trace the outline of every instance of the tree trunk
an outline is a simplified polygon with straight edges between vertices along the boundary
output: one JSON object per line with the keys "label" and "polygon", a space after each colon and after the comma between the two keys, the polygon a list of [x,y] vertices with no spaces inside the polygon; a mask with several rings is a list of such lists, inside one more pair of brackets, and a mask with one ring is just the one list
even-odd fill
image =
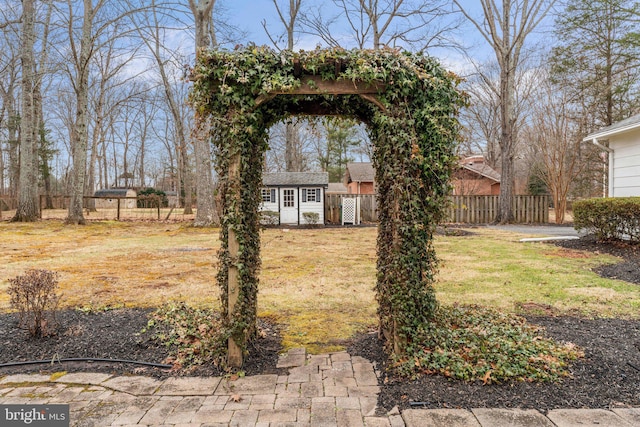
{"label": "tree trunk", "polygon": [[504,66],[501,67],[500,88],[501,104],[500,102],[501,125],[500,145],[501,149],[501,175],[499,201],[499,210],[495,222],[502,224],[513,222],[514,218],[512,207],[514,194],[515,180],[514,154],[515,142],[515,137],[514,133],[515,123],[514,107],[515,89],[514,78],[511,68],[509,58],[503,58]]}
{"label": "tree trunk", "polygon": [[[182,141],[179,147],[180,169],[180,190],[183,207],[183,214],[189,215],[193,213],[192,207],[193,207],[193,184],[189,163],[188,152],[186,144],[186,141]],[[184,127],[181,124],[180,127]]]}
{"label": "tree trunk", "polygon": [[[102,139],[103,130],[102,128],[103,124],[104,94],[104,86],[105,82],[102,78],[100,85],[100,91],[94,114],[95,120],[91,146],[91,153],[89,163],[87,188],[89,191],[89,195],[92,196],[95,189],[95,172],[98,159],[98,154],[99,144]],[[91,198],[87,202],[87,207],[90,212],[96,212],[95,199]]]}
{"label": "tree trunk", "polygon": [[212,171],[212,154],[209,145],[209,124],[205,118],[196,113],[194,128],[194,153],[196,160],[196,179],[197,205],[196,216],[193,225],[199,227],[210,226],[220,224],[215,205],[213,180]]}
{"label": "tree trunk", "polygon": [[11,221],[28,222],[36,221],[39,217],[37,160],[36,115],[34,109],[35,63],[34,54],[35,32],[34,26],[35,20],[35,9],[33,0],[23,0],[22,33],[21,48],[22,80],[22,109],[20,139],[18,199],[17,212]]}
{"label": "tree trunk", "polygon": [[[41,172],[44,185],[45,204],[44,209],[53,209],[53,204],[51,196],[51,175],[49,165],[49,156],[50,158],[48,143],[46,140],[46,131],[44,127],[44,122],[40,121],[40,150]],[[39,115],[41,121],[42,119],[42,105],[40,101],[39,106],[40,110]]]}
{"label": "tree trunk", "polygon": [[[212,156],[210,146],[210,123],[196,111],[194,123],[194,129],[192,133],[194,149],[196,176],[196,191],[197,195],[196,208],[196,215],[193,225],[198,227],[211,226],[219,223],[215,206],[213,177],[212,172]],[[201,50],[216,45],[216,39],[211,39],[216,33],[211,30],[213,26],[212,13],[216,0],[198,0],[197,5],[194,0],[190,0],[190,6],[195,19],[196,35],[196,57],[199,57]]]}
{"label": "tree trunk", "polygon": [[85,219],[83,215],[83,201],[85,185],[88,139],[88,86],[89,64],[91,53],[91,44],[93,9],[92,0],[84,0],[84,12],[82,30],[82,37],[80,43],[80,55],[76,63],[77,80],[76,85],[76,114],[74,130],[72,136],[72,155],[73,167],[71,177],[71,198],[65,223],[70,224],[85,224]]}
{"label": "tree trunk", "polygon": [[295,163],[296,137],[297,130],[292,122],[287,122],[285,126],[285,170],[288,172],[298,172],[298,170]]}
{"label": "tree trunk", "polygon": [[19,172],[19,157],[18,153],[19,139],[19,114],[16,108],[16,104],[13,92],[13,87],[9,87],[8,91],[3,94],[3,102],[7,112],[7,140],[8,162],[9,188],[8,195],[13,198],[17,197],[18,192]]}
{"label": "tree trunk", "polygon": [[[38,152],[41,165],[40,171],[44,185],[45,195],[45,209],[53,209],[53,205],[51,197],[51,177],[49,165],[49,161],[52,154],[47,137],[47,132],[44,120],[42,93],[42,77],[35,79],[34,90],[34,102],[35,122],[39,137],[39,148]],[[48,45],[49,27],[52,13],[51,0],[49,0],[47,12],[43,27],[42,38],[42,49],[39,55],[39,75],[43,74],[48,61]]]}

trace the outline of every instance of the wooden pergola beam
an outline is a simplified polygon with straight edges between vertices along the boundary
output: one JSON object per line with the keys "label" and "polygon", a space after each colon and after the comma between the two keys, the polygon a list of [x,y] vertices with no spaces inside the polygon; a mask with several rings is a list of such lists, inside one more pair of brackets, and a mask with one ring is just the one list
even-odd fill
{"label": "wooden pergola beam", "polygon": [[321,76],[309,75],[303,75],[300,79],[302,83],[301,87],[291,90],[278,90],[270,92],[272,94],[310,95],[321,94],[340,95],[363,94],[377,94],[384,90],[386,86],[381,83],[370,83],[358,81],[346,80],[323,80]]}
{"label": "wooden pergola beam", "polygon": [[375,96],[383,91],[387,85],[380,83],[371,83],[359,81],[343,80],[323,80],[321,76],[309,75],[303,75],[300,79],[302,83],[300,87],[290,90],[275,90],[267,94],[258,96],[255,103],[256,107],[264,103],[269,101],[278,95],[359,95],[366,100],[374,103],[380,108],[384,110],[383,106]]}

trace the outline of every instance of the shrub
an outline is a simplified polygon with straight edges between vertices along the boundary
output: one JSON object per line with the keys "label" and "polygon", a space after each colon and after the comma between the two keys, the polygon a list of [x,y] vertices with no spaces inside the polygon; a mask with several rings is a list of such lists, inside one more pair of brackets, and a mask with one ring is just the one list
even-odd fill
{"label": "shrub", "polygon": [[447,307],[439,306],[434,321],[423,326],[417,333],[418,340],[410,344],[406,356],[396,361],[395,367],[400,374],[413,377],[423,374],[438,374],[451,378],[469,381],[481,381],[485,383],[498,383],[510,380],[533,382],[544,381],[555,381],[570,375],[567,366],[570,361],[583,356],[583,352],[571,343],[558,343],[544,336],[543,329],[528,324],[524,318],[476,306],[459,306]]}
{"label": "shrub", "polygon": [[57,326],[55,314],[60,298],[56,293],[58,284],[57,273],[46,270],[30,269],[25,274],[9,280],[10,284],[8,291],[10,298],[10,306],[17,311],[19,316],[19,327],[26,329],[34,337],[48,336],[54,333]]}
{"label": "shrub", "polygon": [[149,208],[158,207],[159,202],[161,207],[168,207],[168,199],[165,192],[161,190],[158,190],[150,187],[139,191],[137,194],[137,208]]}
{"label": "shrub", "polygon": [[588,199],[574,202],[573,206],[574,224],[574,229],[579,230],[584,229],[588,232],[595,235],[598,240],[607,240],[612,239],[623,240],[625,239],[636,243],[640,242],[640,197],[628,197],[626,198],[600,198]]}
{"label": "shrub", "polygon": [[261,211],[260,214],[260,223],[264,225],[271,226],[278,225],[279,223],[280,217],[279,212],[273,211]]}
{"label": "shrub", "polygon": [[319,219],[319,213],[315,212],[303,212],[302,215],[306,224],[311,225],[318,225]]}
{"label": "shrub", "polygon": [[171,355],[165,362],[173,363],[177,367],[188,369],[207,363],[211,363],[217,366],[225,364],[226,347],[228,336],[225,332],[219,312],[191,307],[182,302],[175,304],[168,304],[159,308],[152,314],[144,331],[154,329],[153,338],[170,349]]}

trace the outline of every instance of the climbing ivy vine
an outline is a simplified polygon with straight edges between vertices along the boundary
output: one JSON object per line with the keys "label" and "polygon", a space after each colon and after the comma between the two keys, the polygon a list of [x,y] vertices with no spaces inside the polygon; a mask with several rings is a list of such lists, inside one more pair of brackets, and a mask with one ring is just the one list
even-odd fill
{"label": "climbing ivy vine", "polygon": [[[436,224],[442,219],[459,132],[457,114],[465,99],[457,89],[458,77],[443,69],[436,60],[421,54],[388,50],[364,50],[320,49],[306,52],[274,51],[264,47],[250,46],[234,51],[211,51],[201,54],[192,74],[194,84],[190,97],[191,102],[200,114],[210,116],[216,133],[212,135],[223,206],[221,229],[220,269],[217,277],[229,335],[244,349],[246,341],[255,332],[258,282],[260,262],[259,206],[263,155],[267,147],[267,130],[273,123],[295,114],[330,114],[356,119],[366,124],[374,147],[374,163],[378,185],[379,217],[377,280],[376,290],[381,328],[394,351],[403,352],[411,345],[420,326],[433,320],[437,305],[432,285],[437,265],[432,239]],[[227,312],[230,266],[238,270],[239,298],[232,313]],[[375,100],[344,90],[346,81],[356,87],[369,85],[377,88]],[[230,255],[229,242],[230,231],[236,236],[238,247],[236,258]],[[299,93],[302,86],[313,89],[315,84],[318,93]]]}

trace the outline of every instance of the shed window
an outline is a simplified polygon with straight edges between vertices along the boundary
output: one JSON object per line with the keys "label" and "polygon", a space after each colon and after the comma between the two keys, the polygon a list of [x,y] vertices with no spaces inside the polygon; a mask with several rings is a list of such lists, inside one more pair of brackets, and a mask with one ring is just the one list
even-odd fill
{"label": "shed window", "polygon": [[303,188],[302,191],[302,202],[319,202],[321,201],[320,190],[319,188],[314,188],[316,189],[310,188],[311,189]]}
{"label": "shed window", "polygon": [[283,203],[284,207],[295,207],[294,190],[292,189],[285,189],[283,192]]}
{"label": "shed window", "polygon": [[263,188],[261,191],[262,197],[262,201],[266,203],[272,203],[276,201],[276,190],[274,189]]}

